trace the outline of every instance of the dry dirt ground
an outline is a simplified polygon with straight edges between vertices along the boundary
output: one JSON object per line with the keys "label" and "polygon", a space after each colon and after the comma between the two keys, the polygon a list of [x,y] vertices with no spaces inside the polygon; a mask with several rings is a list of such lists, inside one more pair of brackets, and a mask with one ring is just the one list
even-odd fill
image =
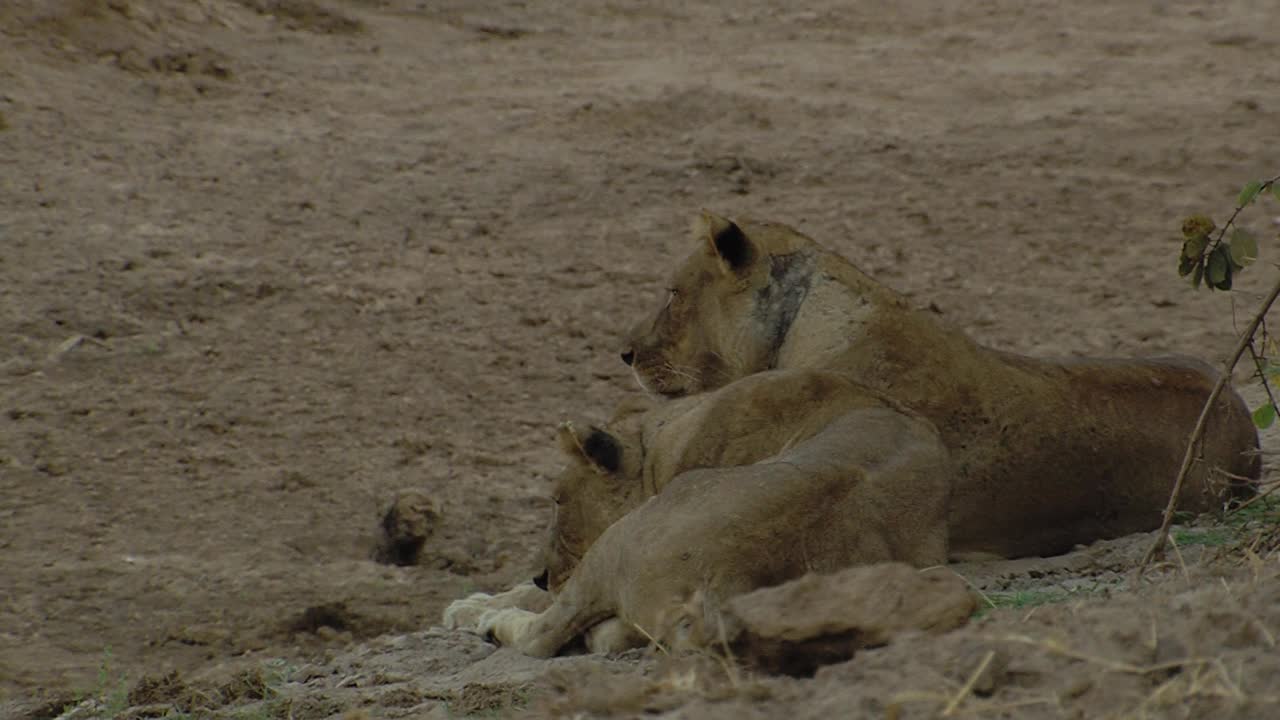
{"label": "dry dirt ground", "polygon": [[[0,716],[48,716],[87,693],[80,716],[123,712],[296,718],[668,712],[685,717],[932,717],[960,695],[952,714],[987,717],[1276,717],[1280,580],[1264,517],[1224,546],[1162,569],[1167,580],[1131,597],[1117,582],[1145,537],[1044,561],[962,568],[986,594],[1066,593],[1066,601],[1035,610],[999,610],[942,639],[912,638],[801,680],[748,678],[705,657],[675,663],[650,655],[531,662],[461,633],[430,630],[448,601],[470,591],[500,589],[531,574],[547,513],[546,480],[560,465],[551,430],[564,415],[601,417],[634,387],[615,353],[623,328],[660,295],[662,275],[686,249],[688,221],[700,207],[789,221],[987,344],[1036,355],[1188,353],[1218,362],[1272,267],[1262,264],[1231,293],[1194,294],[1175,275],[1178,218],[1194,210],[1223,214],[1243,181],[1278,172],[1280,50],[1273,0],[904,3],[640,2],[448,0],[4,0],[0,11]],[[441,517],[417,567],[371,561],[380,507],[405,487],[428,493]],[[1272,236],[1275,203],[1245,219]]]}

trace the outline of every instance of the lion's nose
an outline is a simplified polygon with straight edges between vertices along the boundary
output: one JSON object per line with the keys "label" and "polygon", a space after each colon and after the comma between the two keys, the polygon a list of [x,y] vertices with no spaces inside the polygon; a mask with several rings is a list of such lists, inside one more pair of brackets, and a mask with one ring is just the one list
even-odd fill
{"label": "lion's nose", "polygon": [[629,366],[633,364],[635,356],[634,352],[631,348],[627,348],[621,352],[621,358],[624,363]]}
{"label": "lion's nose", "polygon": [[548,572],[545,568],[541,573],[532,580],[535,586],[544,591],[546,591],[548,587]]}

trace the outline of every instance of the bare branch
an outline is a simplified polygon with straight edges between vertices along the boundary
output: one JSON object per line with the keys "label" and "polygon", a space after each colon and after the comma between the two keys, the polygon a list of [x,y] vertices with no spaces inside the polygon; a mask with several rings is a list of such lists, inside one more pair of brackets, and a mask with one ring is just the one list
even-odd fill
{"label": "bare branch", "polygon": [[1280,294],[1280,280],[1277,280],[1241,336],[1233,352],[1224,367],[1204,406],[1190,437],[1181,467],[1175,480],[1160,528],[1155,539],[1136,570],[1134,582],[1138,582],[1150,561],[1162,551],[1167,541],[1169,528],[1176,510],[1180,492],[1196,456],[1196,449],[1202,439],[1209,415],[1230,379],[1237,363],[1251,343],[1255,332],[1272,305]]}

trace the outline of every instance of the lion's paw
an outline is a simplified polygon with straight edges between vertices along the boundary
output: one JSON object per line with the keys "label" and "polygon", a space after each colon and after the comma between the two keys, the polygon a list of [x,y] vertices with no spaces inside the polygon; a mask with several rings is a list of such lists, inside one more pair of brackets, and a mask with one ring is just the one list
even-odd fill
{"label": "lion's paw", "polygon": [[505,646],[519,646],[521,640],[528,634],[529,628],[539,615],[534,613],[516,608],[509,607],[499,609],[489,610],[480,617],[478,624],[478,632],[485,637]]}
{"label": "lion's paw", "polygon": [[447,629],[460,629],[478,631],[479,621],[484,613],[491,610],[494,596],[486,593],[475,593],[467,597],[453,602],[448,605],[443,613],[442,624]]}

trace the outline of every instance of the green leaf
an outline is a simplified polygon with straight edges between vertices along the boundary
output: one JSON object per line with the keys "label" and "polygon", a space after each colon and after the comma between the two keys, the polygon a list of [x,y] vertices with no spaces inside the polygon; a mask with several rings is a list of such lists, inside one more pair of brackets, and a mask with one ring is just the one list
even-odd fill
{"label": "green leaf", "polygon": [[1280,201],[1280,183],[1273,183],[1271,186],[1271,191],[1274,198],[1278,201]]}
{"label": "green leaf", "polygon": [[1263,183],[1260,181],[1251,181],[1245,185],[1238,196],[1237,203],[1238,207],[1244,207],[1253,201],[1262,189]]}
{"label": "green leaf", "polygon": [[1209,236],[1203,234],[1188,238],[1184,243],[1182,250],[1182,257],[1188,259],[1198,261],[1203,254],[1209,242]]}
{"label": "green leaf", "polygon": [[1235,264],[1241,267],[1246,267],[1257,259],[1258,253],[1257,241],[1252,234],[1241,228],[1236,228],[1232,234],[1230,244],[1230,255]]}
{"label": "green leaf", "polygon": [[1261,406],[1254,411],[1252,415],[1255,426],[1260,429],[1264,429],[1268,428],[1275,422],[1277,415],[1276,407],[1270,403]]}
{"label": "green leaf", "polygon": [[1198,260],[1183,255],[1180,259],[1178,269],[1179,276],[1184,277],[1190,274],[1199,264]]}
{"label": "green leaf", "polygon": [[1226,253],[1224,248],[1219,246],[1210,254],[1205,274],[1205,278],[1210,285],[1219,288],[1221,283],[1226,282],[1230,268],[1229,257]]}
{"label": "green leaf", "polygon": [[1204,263],[1197,263],[1192,274],[1192,284],[1193,288],[1198,289],[1200,288],[1204,272]]}

